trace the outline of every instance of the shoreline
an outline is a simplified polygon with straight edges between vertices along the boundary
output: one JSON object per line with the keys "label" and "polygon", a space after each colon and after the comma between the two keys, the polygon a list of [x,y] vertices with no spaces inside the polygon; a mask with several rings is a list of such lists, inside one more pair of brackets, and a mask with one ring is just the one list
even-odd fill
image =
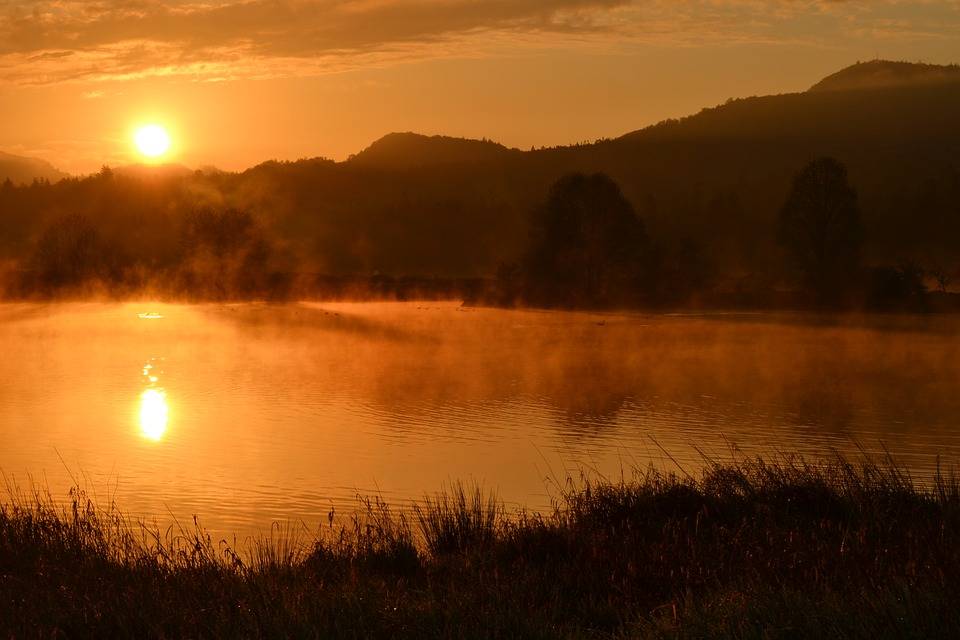
{"label": "shoreline", "polygon": [[697,478],[642,469],[625,482],[568,479],[553,513],[508,512],[495,496],[459,483],[423,500],[407,515],[372,497],[352,516],[331,519],[314,540],[279,525],[269,537],[251,541],[249,557],[210,536],[195,523],[177,531],[135,530],[113,504],[101,509],[79,490],[71,493],[72,503],[61,509],[44,493],[6,498],[0,507],[0,632],[4,635],[119,635],[217,637],[704,637],[803,636],[825,627],[843,637],[945,636],[960,629],[955,602],[960,593],[960,484],[955,473],[938,473],[922,487],[891,459],[845,458],[808,462],[797,456],[775,455],[766,459],[741,456],[709,464]]}

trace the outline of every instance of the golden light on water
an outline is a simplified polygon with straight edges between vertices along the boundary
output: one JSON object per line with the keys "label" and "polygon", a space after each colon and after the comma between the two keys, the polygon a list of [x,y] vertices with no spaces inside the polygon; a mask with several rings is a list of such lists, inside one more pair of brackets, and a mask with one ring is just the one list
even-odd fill
{"label": "golden light on water", "polygon": [[137,128],[134,134],[134,143],[140,153],[146,157],[152,159],[156,159],[163,155],[169,150],[171,143],[170,137],[166,130],[163,126],[156,124],[150,124]]}
{"label": "golden light on water", "polygon": [[150,440],[159,441],[164,435],[167,429],[169,410],[166,394],[163,390],[151,388],[144,390],[140,397],[139,423],[142,435]]}

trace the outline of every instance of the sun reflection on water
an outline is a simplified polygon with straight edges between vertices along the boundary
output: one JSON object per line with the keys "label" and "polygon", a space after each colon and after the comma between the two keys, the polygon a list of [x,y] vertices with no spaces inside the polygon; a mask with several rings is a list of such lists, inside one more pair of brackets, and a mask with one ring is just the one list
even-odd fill
{"label": "sun reflection on water", "polygon": [[151,388],[143,391],[140,397],[140,404],[139,421],[142,434],[147,438],[158,442],[165,433],[167,428],[169,411],[166,393],[160,389]]}
{"label": "sun reflection on water", "polygon": [[143,366],[142,375],[146,387],[140,395],[139,414],[139,423],[141,434],[146,438],[153,441],[161,441],[167,430],[169,415],[169,405],[166,392],[163,388],[158,386],[160,370],[156,368],[152,360]]}

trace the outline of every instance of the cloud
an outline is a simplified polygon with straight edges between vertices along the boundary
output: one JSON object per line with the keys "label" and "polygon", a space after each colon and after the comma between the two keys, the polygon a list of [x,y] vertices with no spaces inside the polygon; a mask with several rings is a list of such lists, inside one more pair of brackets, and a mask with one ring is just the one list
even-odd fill
{"label": "cloud", "polygon": [[120,79],[145,75],[193,75],[206,78],[227,75],[266,75],[301,72],[301,66],[310,71],[334,70],[350,61],[422,55],[430,48],[442,50],[455,39],[470,39],[484,33],[584,34],[605,31],[604,14],[628,4],[630,0],[271,0],[171,2],[148,0],[105,0],[98,2],[50,0],[19,3],[0,15],[0,78],[21,83],[43,83],[83,78]]}
{"label": "cloud", "polygon": [[212,48],[242,46],[260,55],[309,56],[343,50],[359,50],[394,42],[421,41],[453,33],[484,29],[520,28],[526,30],[560,31],[592,28],[588,13],[625,4],[627,0],[252,0],[237,2],[167,2],[119,0],[93,3],[61,0],[57,2],[35,2],[17,6],[0,21],[0,53],[27,52],[54,49],[88,49],[129,41],[176,43],[186,53]]}
{"label": "cloud", "polygon": [[[148,76],[188,76],[203,80],[326,73],[360,65],[382,64],[433,56],[480,54],[498,46],[585,43],[597,45],[637,41],[688,44],[704,42],[782,42],[829,37],[831,32],[913,37],[935,37],[958,25],[957,3],[926,0],[234,0],[181,0],[169,3],[152,0],[24,0],[5,10],[0,3],[0,79],[17,83],[48,83],[81,79],[118,80]],[[939,3],[947,11],[930,10]]]}

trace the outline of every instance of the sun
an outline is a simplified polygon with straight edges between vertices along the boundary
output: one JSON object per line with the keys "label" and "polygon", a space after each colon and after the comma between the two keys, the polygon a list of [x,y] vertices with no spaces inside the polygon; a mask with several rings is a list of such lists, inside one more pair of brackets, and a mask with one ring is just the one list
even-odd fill
{"label": "sun", "polygon": [[149,124],[137,128],[134,134],[133,138],[135,145],[140,153],[150,159],[156,159],[163,155],[169,150],[171,143],[170,137],[166,130],[163,126],[156,124]]}

